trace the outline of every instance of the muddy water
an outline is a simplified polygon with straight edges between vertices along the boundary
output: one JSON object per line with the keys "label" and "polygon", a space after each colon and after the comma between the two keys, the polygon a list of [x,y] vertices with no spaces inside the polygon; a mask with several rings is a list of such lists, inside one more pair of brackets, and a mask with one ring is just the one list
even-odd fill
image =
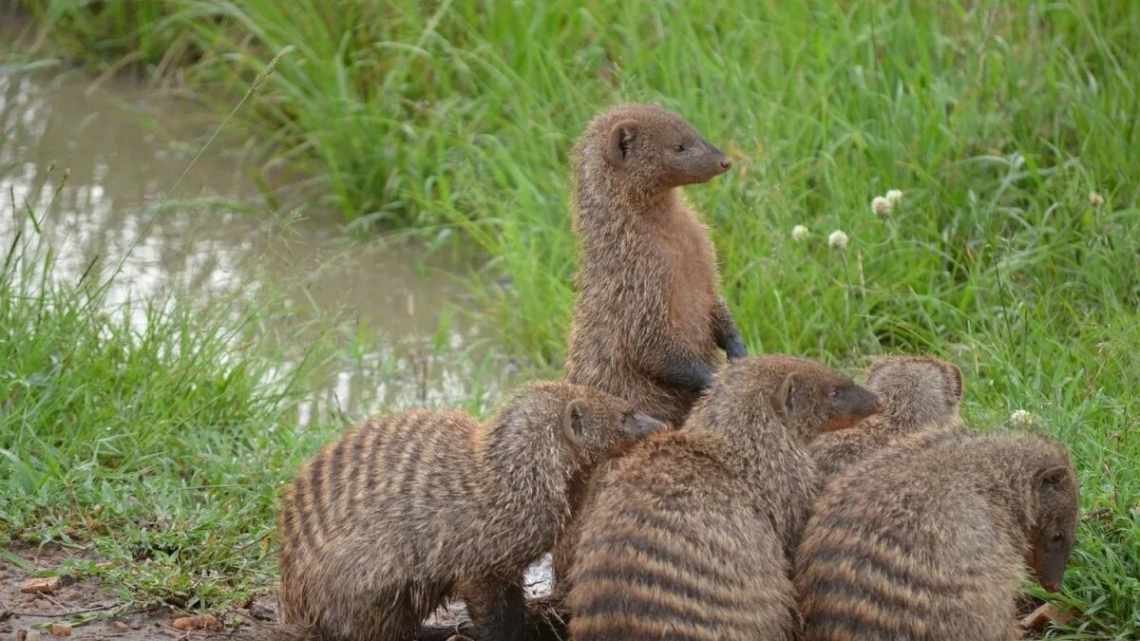
{"label": "muddy water", "polygon": [[91,277],[104,277],[117,267],[122,272],[112,282],[111,303],[174,294],[206,307],[244,301],[257,306],[277,301],[282,312],[265,315],[261,332],[280,337],[285,359],[300,359],[311,338],[329,336],[338,348],[313,375],[311,396],[297,408],[301,423],[337,416],[361,417],[382,407],[461,403],[496,386],[504,374],[473,346],[479,343],[477,327],[448,312],[449,304],[464,305],[464,290],[456,277],[472,265],[438,252],[427,257],[424,246],[383,240],[352,241],[337,219],[312,206],[282,207],[270,213],[264,191],[256,190],[243,142],[221,137],[190,165],[217,121],[189,103],[122,80],[97,80],[81,73],[17,73],[0,71],[0,246],[7,247],[14,233],[12,198],[44,217],[44,234],[61,258],[62,277],[78,278],[93,264]]}

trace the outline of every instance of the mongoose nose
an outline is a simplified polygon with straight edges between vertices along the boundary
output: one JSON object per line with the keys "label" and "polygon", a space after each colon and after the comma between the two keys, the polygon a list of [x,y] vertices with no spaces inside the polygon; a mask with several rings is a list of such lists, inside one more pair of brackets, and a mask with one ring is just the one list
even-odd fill
{"label": "mongoose nose", "polygon": [[632,415],[628,420],[630,430],[634,435],[643,436],[655,433],[661,431],[666,431],[671,428],[668,424],[653,417],[641,413]]}
{"label": "mongoose nose", "polygon": [[731,161],[726,158],[721,159],[719,164],[722,171],[727,171],[732,165]]}

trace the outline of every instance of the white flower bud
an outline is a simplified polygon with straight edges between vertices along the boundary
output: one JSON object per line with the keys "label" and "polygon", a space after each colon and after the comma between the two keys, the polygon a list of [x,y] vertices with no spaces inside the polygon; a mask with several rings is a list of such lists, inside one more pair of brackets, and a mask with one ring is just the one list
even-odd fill
{"label": "white flower bud", "polygon": [[829,246],[834,249],[845,250],[847,247],[849,238],[847,234],[840,230],[835,230],[829,235],[828,242]]}
{"label": "white flower bud", "polygon": [[892,202],[887,198],[880,196],[876,196],[871,203],[873,212],[880,217],[884,217],[888,215],[892,208]]}

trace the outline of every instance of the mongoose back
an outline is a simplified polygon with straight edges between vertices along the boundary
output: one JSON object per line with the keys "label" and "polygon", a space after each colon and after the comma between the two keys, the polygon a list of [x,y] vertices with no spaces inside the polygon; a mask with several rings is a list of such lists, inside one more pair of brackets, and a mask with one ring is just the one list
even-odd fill
{"label": "mongoose back", "polygon": [[1012,434],[982,436],[960,432],[944,432],[939,439],[920,448],[904,448],[890,456],[875,456],[844,471],[819,495],[796,556],[796,585],[806,641],[946,641],[963,639],[994,641],[1021,637],[1015,621],[1017,596],[1027,565],[1044,588],[1058,590],[1074,542],[1078,508],[1076,477],[1065,448],[1052,441],[1033,436]]}
{"label": "mongoose back", "polygon": [[740,359],[722,369],[710,391],[698,402],[683,429],[656,435],[632,449],[603,480],[596,499],[584,514],[567,599],[571,637],[577,641],[616,640],[736,641],[786,638],[793,630],[794,594],[789,576],[789,560],[815,488],[811,460],[803,445],[818,432],[847,426],[879,409],[877,396],[836,372],[806,359],[771,356]]}
{"label": "mongoose back", "polygon": [[516,394],[491,421],[481,425],[459,412],[417,410],[366,423],[329,446],[309,463],[285,492],[278,525],[281,542],[281,598],[284,622],[302,627],[319,639],[355,641],[406,641],[414,637],[416,626],[450,595],[463,596],[482,639],[518,641],[522,636],[525,605],[522,581],[525,568],[550,548],[569,515],[567,490],[577,476],[646,435],[666,427],[662,422],[634,411],[633,404],[596,390],[566,383],[538,383]]}
{"label": "mongoose back", "polygon": [[867,418],[854,429],[824,434],[812,442],[810,450],[821,478],[829,477],[873,452],[884,448],[900,437],[928,428],[953,429],[960,427],[959,409],[964,390],[962,374],[956,365],[936,358],[919,356],[896,356],[879,359],[868,368],[866,386],[878,394],[884,403],[884,412]]}
{"label": "mongoose back", "polygon": [[[729,309],[719,294],[716,255],[706,227],[684,201],[679,187],[708,181],[730,168],[729,160],[679,115],[652,105],[630,104],[615,106],[592,119],[574,148],[574,227],[578,244],[577,295],[566,363],[567,381],[594,387],[634,402],[638,409],[678,427],[700,394],[710,384],[719,360],[718,347],[732,360],[747,353]],[[573,524],[555,549],[553,567],[556,594],[564,594],[577,526]],[[590,493],[587,484],[575,489],[575,505],[584,503]]]}

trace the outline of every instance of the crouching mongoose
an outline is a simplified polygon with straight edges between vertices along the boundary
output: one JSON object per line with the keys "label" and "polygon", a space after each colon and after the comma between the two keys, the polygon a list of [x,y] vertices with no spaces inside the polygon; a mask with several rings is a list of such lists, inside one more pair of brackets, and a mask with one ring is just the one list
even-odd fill
{"label": "crouching mongoose", "polygon": [[315,639],[355,641],[406,641],[414,636],[417,625],[451,595],[463,596],[481,638],[490,641],[519,641],[523,634],[525,605],[522,581],[525,568],[550,548],[569,517],[568,488],[596,463],[666,425],[635,410],[631,403],[590,388],[564,383],[540,383],[528,387],[509,401],[493,419],[481,425],[459,412],[418,410],[363,424],[326,448],[306,466],[285,493],[279,517],[282,610],[284,622],[307,629]]}
{"label": "crouching mongoose", "polygon": [[989,435],[943,432],[935,439],[924,439],[921,447],[898,445],[890,456],[874,456],[845,470],[819,495],[796,556],[796,585],[806,641],[995,641],[1021,637],[1015,621],[1017,596],[1028,567],[1043,588],[1058,590],[1074,542],[1078,509],[1077,480],[1065,448],[1055,442],[1034,436],[1011,434]]}

